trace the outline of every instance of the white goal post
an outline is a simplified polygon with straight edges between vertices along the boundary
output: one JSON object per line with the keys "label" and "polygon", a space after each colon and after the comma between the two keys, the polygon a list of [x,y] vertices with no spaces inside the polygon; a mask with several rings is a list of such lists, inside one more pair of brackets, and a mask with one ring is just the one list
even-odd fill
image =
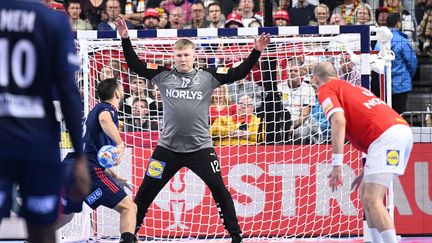
{"label": "white goal post", "polygon": [[[225,29],[129,30],[134,49],[143,61],[171,67],[173,55],[171,46],[178,38],[188,38],[197,45],[197,56],[196,67],[223,66],[230,67],[245,58],[253,46],[254,37],[263,32],[271,33],[271,43],[263,53],[258,64],[240,85],[224,87],[225,97],[232,100],[231,104],[214,104],[236,109],[239,96],[245,94],[253,98],[255,107],[254,114],[260,120],[256,141],[248,141],[241,145],[234,142],[242,139],[213,134],[224,180],[233,197],[243,235],[247,238],[259,237],[266,238],[359,237],[363,236],[363,212],[357,192],[350,192],[350,185],[362,166],[361,154],[349,144],[345,145],[344,168],[344,185],[332,193],[326,178],[331,168],[331,145],[328,138],[329,127],[324,125],[322,112],[317,105],[313,88],[308,84],[314,65],[321,61],[332,61],[342,77],[353,77],[352,82],[358,82],[369,89],[371,70],[384,70],[380,65],[387,65],[389,60],[371,52],[371,40],[377,39],[371,33],[380,33],[385,30],[364,26],[313,26],[299,27],[276,27]],[[132,196],[137,192],[158,137],[160,129],[146,130],[136,126],[147,118],[159,124],[163,124],[156,88],[146,80],[129,71],[124,58],[118,34],[114,32],[79,31],[76,42],[81,64],[78,80],[83,96],[86,114],[96,104],[95,85],[103,78],[111,75],[121,80],[128,98],[120,108],[122,136],[127,145],[127,155],[119,169],[120,174],[132,183]],[[149,209],[139,236],[160,239],[204,238],[209,239],[228,237],[208,189],[200,179],[189,170],[183,168],[163,189]],[[119,236],[117,213],[112,210],[100,208],[93,212],[87,209],[61,231],[65,241],[70,240]],[[297,117],[295,109],[299,105],[312,107],[299,138],[294,129],[286,125],[286,106],[292,106],[291,118]],[[311,93],[292,91],[285,93],[279,88],[293,77],[292,69],[299,69],[301,80]],[[134,101],[144,100],[158,109],[145,115],[134,111]],[[223,114],[208,119],[210,124]],[[66,149],[70,145],[64,140],[63,144]],[[218,103],[223,99],[215,99]]]}

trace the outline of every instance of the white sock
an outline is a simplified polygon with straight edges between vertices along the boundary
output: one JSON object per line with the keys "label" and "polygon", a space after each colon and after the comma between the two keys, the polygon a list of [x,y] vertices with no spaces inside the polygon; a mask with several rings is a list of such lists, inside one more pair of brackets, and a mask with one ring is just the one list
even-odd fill
{"label": "white sock", "polygon": [[375,228],[369,228],[369,232],[372,238],[372,243],[383,243],[383,241],[378,230]]}
{"label": "white sock", "polygon": [[380,234],[382,238],[385,243],[398,243],[398,242],[395,229],[390,229],[388,230],[387,230],[380,232]]}

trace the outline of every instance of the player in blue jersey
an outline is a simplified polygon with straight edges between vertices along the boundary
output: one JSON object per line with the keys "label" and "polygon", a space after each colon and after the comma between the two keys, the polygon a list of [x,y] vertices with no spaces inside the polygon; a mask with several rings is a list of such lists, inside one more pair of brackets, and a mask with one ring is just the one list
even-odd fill
{"label": "player in blue jersey", "polygon": [[[118,155],[115,165],[119,165],[124,149],[124,144],[120,136],[118,128],[119,123],[118,116],[119,103],[123,100],[123,89],[121,84],[114,78],[110,78],[101,82],[96,88],[96,92],[101,102],[96,105],[89,113],[86,119],[84,127],[84,137],[85,151],[88,157],[92,184],[92,189],[85,199],[85,203],[94,209],[102,205],[115,210],[120,213],[120,224],[121,242],[130,243],[134,243],[134,233],[136,218],[136,206],[131,197],[127,195],[119,181],[125,182],[110,170],[104,168],[98,163],[97,156],[99,149],[105,145],[111,145],[116,146],[116,152]],[[64,207],[62,215],[56,225],[59,228],[71,221],[74,213],[82,212],[82,201],[76,201],[65,198],[62,202]],[[69,178],[70,172],[70,164],[76,154],[70,152],[63,161],[65,178]]]}
{"label": "player in blue jersey", "polygon": [[81,119],[83,110],[80,94],[75,82],[74,74],[78,67],[78,59],[75,52],[70,24],[66,16],[50,9],[41,3],[27,1],[4,0],[0,2],[0,131],[2,144],[0,148],[0,218],[9,217],[12,198],[11,194],[13,182],[20,186],[20,194],[23,200],[20,214],[27,222],[29,242],[39,242],[48,243],[55,242],[55,234],[54,223],[58,216],[59,199],[61,182],[60,151],[59,147],[60,135],[60,125],[55,116],[55,109],[53,103],[53,93],[58,94],[67,127],[70,132],[73,145],[77,155],[73,168],[75,172],[71,197],[80,198],[89,192],[89,177],[86,159],[83,154]]}

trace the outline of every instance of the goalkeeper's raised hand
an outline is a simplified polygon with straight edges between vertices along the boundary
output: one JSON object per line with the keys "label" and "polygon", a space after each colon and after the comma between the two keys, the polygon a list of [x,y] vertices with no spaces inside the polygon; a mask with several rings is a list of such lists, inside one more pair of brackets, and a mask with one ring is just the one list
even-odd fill
{"label": "goalkeeper's raised hand", "polygon": [[255,44],[254,48],[259,51],[261,52],[266,48],[270,41],[270,34],[266,33],[262,33],[259,37],[254,39]]}
{"label": "goalkeeper's raised hand", "polygon": [[120,17],[118,17],[114,22],[114,23],[121,38],[128,38],[128,28],[126,24],[125,20],[124,20]]}

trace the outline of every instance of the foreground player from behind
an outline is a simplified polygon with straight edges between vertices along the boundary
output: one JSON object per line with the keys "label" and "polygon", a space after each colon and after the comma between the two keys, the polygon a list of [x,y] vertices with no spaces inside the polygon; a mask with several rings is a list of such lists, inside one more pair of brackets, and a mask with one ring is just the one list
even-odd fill
{"label": "foreground player from behind", "polygon": [[[106,170],[98,163],[97,154],[101,147],[105,145],[111,145],[116,146],[116,152],[119,156],[116,160],[116,166],[120,163],[121,158],[124,151],[124,144],[120,136],[118,129],[118,118],[117,111],[121,100],[123,100],[123,89],[120,83],[114,78],[103,80],[97,87],[96,92],[101,102],[94,107],[89,113],[86,119],[84,127],[84,135],[85,151],[88,157],[92,183],[91,193],[86,196],[85,202],[94,210],[101,205],[111,208],[120,213],[120,224],[121,242],[128,243],[134,243],[134,237],[133,233],[135,228],[136,206],[130,197],[129,197],[121,186],[117,183],[116,176],[111,170]],[[76,201],[66,198],[63,213],[56,225],[58,229],[71,220],[74,213],[82,212],[82,201]],[[65,178],[68,178],[71,173],[69,169],[69,164],[75,153],[69,153],[63,162]]]}
{"label": "foreground player from behind", "polygon": [[21,216],[25,218],[27,225],[29,242],[55,243],[54,223],[58,215],[58,210],[61,181],[60,154],[59,144],[60,138],[60,124],[56,119],[53,101],[53,91],[59,96],[67,128],[69,129],[73,145],[77,153],[77,160],[72,163],[75,174],[72,197],[81,198],[89,192],[89,177],[87,167],[87,161],[83,155],[81,119],[83,107],[78,89],[75,83],[74,74],[78,68],[71,30],[67,17],[51,10],[39,2],[2,0],[0,5],[0,131],[2,144],[0,148],[0,218],[9,216],[12,199],[12,187],[15,182],[19,185],[22,199]]}
{"label": "foreground player from behind", "polygon": [[318,86],[318,98],[331,125],[331,138],[333,151],[332,160],[333,168],[329,176],[331,189],[335,191],[342,181],[342,170],[344,141],[346,136],[352,145],[367,155],[363,172],[354,181],[352,185],[354,189],[360,188],[360,195],[364,208],[368,225],[374,242],[397,243],[395,228],[391,218],[383,202],[384,196],[395,175],[402,175],[405,170],[413,144],[412,132],[407,122],[385,103],[375,96],[368,90],[338,79],[334,66],[328,62],[323,62],[318,64],[314,70],[312,81]]}
{"label": "foreground player from behind", "polygon": [[123,51],[129,68],[137,74],[150,80],[158,86],[163,99],[164,111],[164,127],[157,146],[150,160],[145,177],[134,200],[138,207],[136,232],[138,231],[151,203],[169,180],[183,167],[189,168],[203,180],[211,191],[222,218],[226,230],[231,234],[232,242],[242,242],[241,231],[236,214],[232,198],[222,179],[219,162],[213,147],[208,125],[210,100],[214,89],[224,84],[244,78],[251,70],[270,41],[270,36],[264,34],[255,40],[255,46],[248,58],[244,60],[242,64],[235,68],[222,67],[218,68],[194,69],[193,65],[196,58],[195,45],[187,39],[180,39],[173,45],[175,68],[171,69],[164,68],[150,63],[141,62],[132,47],[127,28],[122,19],[117,19],[115,23],[122,40]]}

